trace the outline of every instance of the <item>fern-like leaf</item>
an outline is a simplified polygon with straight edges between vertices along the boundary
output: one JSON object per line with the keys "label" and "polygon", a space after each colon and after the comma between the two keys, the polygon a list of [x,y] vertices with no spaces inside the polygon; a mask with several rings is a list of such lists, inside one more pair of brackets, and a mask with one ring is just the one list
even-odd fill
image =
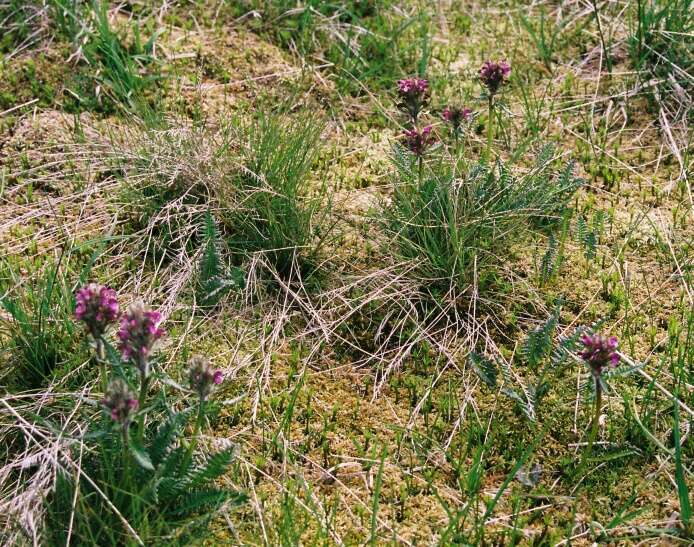
{"label": "fern-like leaf", "polygon": [[243,503],[247,498],[245,494],[229,490],[230,491],[210,488],[205,489],[200,489],[191,491],[179,500],[172,512],[180,516],[203,512],[212,512],[218,509],[225,503],[230,502],[232,506],[237,506]]}
{"label": "fern-like leaf", "polygon": [[526,362],[531,366],[535,367],[541,363],[545,358],[549,356],[553,348],[553,340],[558,320],[559,310],[559,306],[543,325],[537,328],[528,335],[522,348],[522,353]]}
{"label": "fern-like leaf", "polygon": [[216,479],[225,473],[235,456],[235,447],[232,446],[212,455],[207,461],[192,472],[188,480],[188,488],[199,488]]}
{"label": "fern-like leaf", "polygon": [[497,366],[495,362],[475,352],[471,352],[468,358],[468,361],[475,372],[486,385],[490,388],[494,388],[497,383],[497,374],[498,376]]}
{"label": "fern-like leaf", "polygon": [[544,285],[551,279],[555,272],[556,260],[558,249],[555,234],[550,232],[548,239],[548,246],[542,258],[540,266],[540,282]]}
{"label": "fern-like leaf", "polygon": [[175,441],[180,435],[189,419],[194,409],[185,409],[187,410],[172,414],[158,429],[151,445],[150,451],[150,455],[155,466],[160,465],[163,461],[165,456]]}
{"label": "fern-like leaf", "polygon": [[222,256],[222,242],[214,216],[210,212],[206,212],[203,237],[204,247],[199,268],[199,285],[200,301],[203,306],[211,307],[217,304],[227,291],[234,288],[244,288],[244,271],[237,267],[227,272]]}

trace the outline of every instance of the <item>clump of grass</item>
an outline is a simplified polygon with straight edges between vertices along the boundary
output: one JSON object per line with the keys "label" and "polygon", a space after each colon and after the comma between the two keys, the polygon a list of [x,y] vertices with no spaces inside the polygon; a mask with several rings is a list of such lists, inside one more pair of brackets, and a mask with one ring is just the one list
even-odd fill
{"label": "clump of grass", "polygon": [[677,97],[682,102],[690,103],[692,98],[686,99],[694,88],[692,72],[694,65],[694,47],[690,38],[692,26],[694,22],[694,5],[691,0],[638,0],[636,3],[635,24],[628,42],[630,56],[635,68],[642,76],[645,81],[655,78],[657,82],[657,87],[662,90],[659,99],[667,102]]}
{"label": "clump of grass", "polygon": [[281,277],[287,279],[297,274],[305,275],[314,272],[320,250],[329,233],[324,222],[329,206],[325,181],[312,181],[310,171],[319,149],[321,126],[307,117],[284,120],[277,116],[263,115],[258,120],[238,127],[239,157],[240,168],[235,170],[220,188],[219,216],[227,234],[227,241],[233,255],[243,259],[260,252]]}
{"label": "clump of grass", "polygon": [[372,89],[386,89],[393,79],[418,70],[422,63],[426,64],[430,52],[429,21],[425,12],[408,13],[391,0],[312,0],[305,2],[294,0],[279,0],[272,2],[261,0],[249,0],[234,7],[234,14],[241,17],[251,12],[258,14],[256,18],[247,18],[251,26],[272,39],[281,46],[303,57],[324,57],[330,65],[340,92],[361,95]]}
{"label": "clump of grass", "polygon": [[57,261],[46,266],[42,275],[29,282],[22,282],[20,273],[7,261],[3,265],[0,304],[8,316],[0,324],[9,342],[5,347],[12,365],[11,374],[13,389],[18,391],[38,389],[50,383],[56,373],[64,368],[74,358],[75,350],[73,342],[77,330],[71,319],[73,303],[73,296],[63,271],[66,266],[65,253],[61,253]]}
{"label": "clump of grass", "polygon": [[115,29],[109,19],[107,2],[95,1],[89,6],[70,0],[51,0],[49,7],[55,25],[62,36],[70,40],[78,50],[88,66],[82,67],[75,79],[76,89],[70,96],[78,101],[76,105],[68,104],[68,108],[101,110],[108,113],[120,110],[150,118],[154,113],[149,104],[151,94],[154,90],[153,84],[161,78],[153,51],[158,34],[154,33],[146,42],[141,39],[139,23],[132,23],[131,39]]}
{"label": "clump of grass", "polygon": [[551,228],[560,218],[581,181],[573,174],[573,163],[568,163],[557,173],[553,168],[553,151],[547,146],[539,155],[534,167],[526,174],[515,174],[511,165],[499,162],[498,171],[483,162],[462,170],[457,162],[437,158],[428,164],[421,177],[411,157],[396,147],[397,184],[391,202],[384,209],[384,227],[390,248],[396,259],[413,267],[412,273],[428,291],[440,295],[451,291],[459,297],[471,293],[473,287],[483,290],[490,287],[511,258],[513,249],[527,242],[536,230]]}

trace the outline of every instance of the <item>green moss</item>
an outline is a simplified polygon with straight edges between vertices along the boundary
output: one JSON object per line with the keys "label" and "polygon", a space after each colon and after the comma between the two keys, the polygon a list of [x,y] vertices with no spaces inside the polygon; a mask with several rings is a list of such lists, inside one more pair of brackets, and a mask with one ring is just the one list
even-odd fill
{"label": "green moss", "polygon": [[51,52],[47,53],[39,53],[31,57],[16,58],[0,64],[0,112],[33,100],[38,99],[32,106],[45,107],[53,107],[60,98],[63,84],[69,72],[69,68],[65,65],[59,52]]}

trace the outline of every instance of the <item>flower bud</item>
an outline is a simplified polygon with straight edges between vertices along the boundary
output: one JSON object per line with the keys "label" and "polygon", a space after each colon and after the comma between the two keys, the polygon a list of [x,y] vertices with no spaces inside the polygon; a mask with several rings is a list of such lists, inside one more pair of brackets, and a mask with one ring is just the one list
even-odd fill
{"label": "flower bud", "polygon": [[189,363],[189,382],[192,389],[199,395],[200,399],[204,401],[211,393],[215,385],[221,384],[223,380],[223,375],[221,371],[213,368],[209,360],[201,356],[193,356]]}
{"label": "flower bud", "polygon": [[118,378],[111,381],[108,386],[106,394],[101,403],[109,413],[112,419],[116,422],[124,426],[128,425],[130,421],[132,413],[138,409],[138,401],[124,380]]}

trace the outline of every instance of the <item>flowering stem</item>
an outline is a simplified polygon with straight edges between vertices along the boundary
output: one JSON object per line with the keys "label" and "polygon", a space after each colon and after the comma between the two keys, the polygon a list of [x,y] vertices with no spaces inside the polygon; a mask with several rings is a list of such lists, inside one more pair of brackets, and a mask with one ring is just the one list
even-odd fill
{"label": "flowering stem", "polygon": [[99,366],[102,392],[106,394],[107,388],[107,381],[108,383],[107,372],[105,354],[105,348],[103,339],[99,337],[95,339],[96,347],[96,359]]}
{"label": "flowering stem", "polygon": [[140,410],[140,415],[138,419],[138,436],[140,443],[144,442],[144,414],[142,411],[146,397],[148,389],[149,381],[149,377],[141,374],[141,381],[139,397],[138,402],[138,407]]}
{"label": "flowering stem", "polygon": [[598,5],[596,0],[591,0],[591,5],[592,5],[597,26],[603,54],[608,71],[611,76],[612,70],[612,62],[607,46],[601,23]]}
{"label": "flowering stem", "polygon": [[423,175],[423,156],[420,154],[418,157],[418,182],[420,186],[421,186]]}
{"label": "flowering stem", "polygon": [[493,95],[490,92],[488,102],[488,111],[487,134],[487,146],[485,154],[485,158],[488,162],[492,162],[491,161],[492,146],[494,137],[494,122],[493,118],[494,112]]}
{"label": "flowering stem", "polygon": [[121,429],[122,436],[123,452],[123,483],[127,486],[129,482],[129,461],[130,457],[129,450],[129,427],[125,423]]}
{"label": "flowering stem", "polygon": [[193,434],[193,437],[189,445],[184,458],[182,470],[185,470],[189,465],[198,442],[200,430],[204,419],[204,409],[205,401],[201,397],[199,404],[195,427]]}
{"label": "flowering stem", "polygon": [[579,475],[587,463],[592,451],[593,445],[597,437],[599,422],[601,413],[602,401],[602,385],[599,376],[594,376],[596,396],[595,399],[594,415],[592,421],[587,446],[583,454],[579,470]]}

